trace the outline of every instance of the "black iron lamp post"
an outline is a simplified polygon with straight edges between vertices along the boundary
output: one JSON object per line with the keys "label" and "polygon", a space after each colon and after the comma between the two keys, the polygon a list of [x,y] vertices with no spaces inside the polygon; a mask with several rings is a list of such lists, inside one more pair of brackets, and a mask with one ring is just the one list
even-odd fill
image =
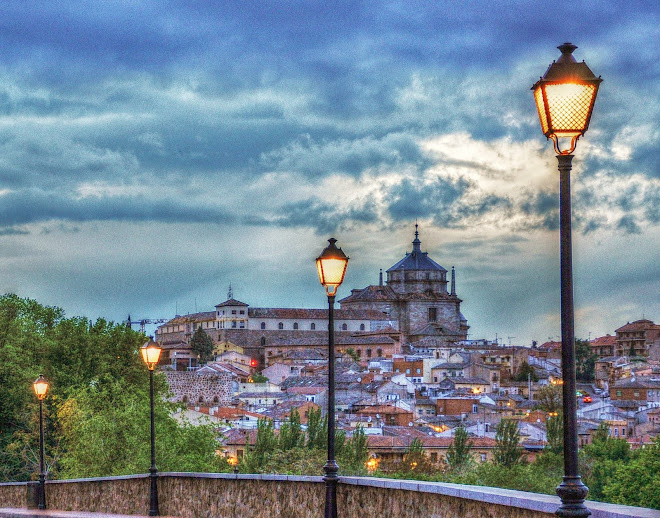
{"label": "black iron lamp post", "polygon": [[155,452],[155,435],[154,412],[154,380],[153,376],[155,367],[158,363],[162,349],[155,341],[149,340],[141,349],[142,357],[148,368],[150,376],[150,413],[151,435],[151,456],[150,479],[150,501],[149,516],[159,516],[158,500],[157,477],[158,479]]}
{"label": "black iron lamp post", "polygon": [[[583,504],[589,490],[582,482],[578,472],[578,449],[575,362],[571,219],[570,174],[573,155],[578,139],[587,131],[601,78],[595,76],[584,61],[579,64],[571,54],[577,47],[569,42],[558,47],[562,54],[559,59],[551,64],[543,77],[532,86],[544,136],[553,141],[558,160],[560,180],[560,254],[561,276],[561,319],[562,353],[564,445],[564,481],[556,488],[562,502],[556,513],[559,517],[586,517],[592,513]],[[562,150],[562,144],[568,140],[568,146]]]}
{"label": "black iron lamp post", "polygon": [[38,509],[46,509],[45,492],[45,475],[44,452],[44,439],[43,416],[43,400],[45,399],[49,386],[48,381],[40,374],[33,384],[34,391],[39,401],[39,416],[40,438],[40,461],[39,484]]}
{"label": "black iron lamp post", "polygon": [[328,298],[329,311],[328,324],[328,409],[327,413],[328,427],[328,457],[326,465],[324,466],[326,490],[325,518],[337,518],[336,491],[337,483],[339,478],[337,474],[339,469],[335,459],[335,361],[334,338],[334,303],[337,290],[343,281],[347,265],[349,259],[340,248],[335,247],[336,239],[331,238],[328,245],[316,260],[320,282],[325,287]]}

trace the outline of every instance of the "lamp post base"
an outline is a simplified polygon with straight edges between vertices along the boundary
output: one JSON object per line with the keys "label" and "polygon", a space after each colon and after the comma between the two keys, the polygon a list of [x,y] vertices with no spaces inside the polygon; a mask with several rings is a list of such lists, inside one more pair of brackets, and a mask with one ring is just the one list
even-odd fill
{"label": "lamp post base", "polygon": [[336,518],[337,516],[336,489],[339,478],[337,474],[339,469],[338,465],[334,459],[328,461],[324,467],[325,475],[322,479],[325,481],[326,493],[326,501],[324,518]]}
{"label": "lamp post base", "polygon": [[591,515],[591,511],[583,504],[589,491],[587,486],[582,483],[580,476],[569,477],[565,476],[562,483],[556,489],[557,494],[562,499],[562,504],[555,513],[558,516],[564,518],[585,518]]}

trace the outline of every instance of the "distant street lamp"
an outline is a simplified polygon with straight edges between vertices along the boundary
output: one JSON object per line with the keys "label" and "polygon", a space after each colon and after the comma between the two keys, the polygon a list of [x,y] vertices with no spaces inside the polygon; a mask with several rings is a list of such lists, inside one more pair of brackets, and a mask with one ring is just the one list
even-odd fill
{"label": "distant street lamp", "polygon": [[33,384],[34,391],[39,401],[39,416],[40,438],[40,461],[39,484],[38,509],[46,509],[45,492],[45,475],[44,452],[44,440],[43,417],[43,400],[45,399],[49,386],[48,381],[40,374]]}
{"label": "distant street lamp", "polygon": [[[589,490],[582,482],[578,472],[578,451],[575,358],[575,349],[572,262],[570,178],[571,164],[577,140],[587,131],[601,78],[595,76],[584,61],[579,64],[571,54],[577,47],[569,42],[558,47],[562,54],[560,58],[551,64],[543,77],[532,86],[539,115],[542,131],[547,138],[552,140],[557,154],[560,177],[560,235],[562,356],[564,445],[564,478],[556,490],[562,502],[556,513],[560,517],[586,517],[592,513],[583,504]],[[562,150],[560,140],[571,139],[567,149]]]}
{"label": "distant street lamp", "polygon": [[159,511],[158,505],[157,472],[155,450],[155,432],[154,409],[154,370],[159,360],[162,348],[156,342],[149,340],[141,349],[141,355],[148,368],[150,375],[150,413],[151,435],[151,456],[150,479],[150,503],[149,516],[159,516]]}
{"label": "distant street lamp", "polygon": [[335,361],[334,338],[334,305],[335,297],[338,287],[342,284],[349,259],[340,248],[335,247],[336,239],[331,238],[328,245],[316,260],[317,269],[321,284],[325,287],[328,298],[329,311],[328,315],[328,335],[329,339],[328,348],[328,409],[327,413],[328,427],[327,437],[328,449],[328,459],[324,467],[326,488],[325,518],[337,518],[336,491],[338,479],[338,466],[335,459]]}

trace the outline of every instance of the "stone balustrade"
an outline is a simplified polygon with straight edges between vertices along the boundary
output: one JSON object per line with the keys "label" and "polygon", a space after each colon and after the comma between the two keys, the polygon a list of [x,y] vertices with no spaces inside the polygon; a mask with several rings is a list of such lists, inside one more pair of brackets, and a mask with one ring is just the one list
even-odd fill
{"label": "stone balustrade", "polygon": [[[478,486],[372,478],[342,477],[337,490],[339,518],[360,518],[386,515],[401,518],[483,518],[552,518],[560,500],[554,496]],[[316,518],[323,515],[325,492],[323,478],[308,476],[212,474],[201,473],[161,473],[158,478],[160,515],[187,518],[221,517],[262,518],[277,516],[284,518]],[[90,513],[110,513],[118,515],[145,515],[149,507],[149,475],[54,481],[49,481],[46,488],[47,508],[58,511],[42,511],[25,514],[27,488],[26,483],[0,483],[0,517],[39,516],[82,518]],[[592,502],[586,502],[594,518],[660,518],[660,511],[656,510]]]}

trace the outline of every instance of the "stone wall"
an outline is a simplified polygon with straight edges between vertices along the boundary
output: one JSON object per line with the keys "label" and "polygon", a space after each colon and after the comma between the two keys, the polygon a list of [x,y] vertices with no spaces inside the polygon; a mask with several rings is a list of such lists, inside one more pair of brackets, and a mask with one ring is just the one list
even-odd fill
{"label": "stone wall", "polygon": [[228,373],[205,373],[170,371],[165,372],[170,389],[173,394],[173,400],[187,402],[191,404],[204,403],[219,406],[229,406],[232,398],[232,375]]}
{"label": "stone wall", "polygon": [[[488,487],[370,478],[342,477],[337,489],[337,500],[340,518],[363,518],[367,516],[395,516],[399,518],[484,518],[552,518],[559,504],[558,497]],[[239,516],[243,518],[317,518],[323,515],[325,499],[325,486],[321,477],[274,475],[201,474],[194,473],[161,473],[158,480],[160,516],[200,518]],[[149,475],[47,482],[46,491],[48,509],[142,515],[147,513],[149,506]],[[660,511],[594,502],[586,502],[594,518],[660,518]],[[0,508],[16,507],[16,485],[0,484]],[[8,511],[0,510],[0,517],[14,516]],[[21,493],[25,499],[25,484],[19,484]]]}
{"label": "stone wall", "polygon": [[0,507],[14,507],[16,508],[25,507],[26,503],[27,493],[26,483],[4,483],[0,485]]}

